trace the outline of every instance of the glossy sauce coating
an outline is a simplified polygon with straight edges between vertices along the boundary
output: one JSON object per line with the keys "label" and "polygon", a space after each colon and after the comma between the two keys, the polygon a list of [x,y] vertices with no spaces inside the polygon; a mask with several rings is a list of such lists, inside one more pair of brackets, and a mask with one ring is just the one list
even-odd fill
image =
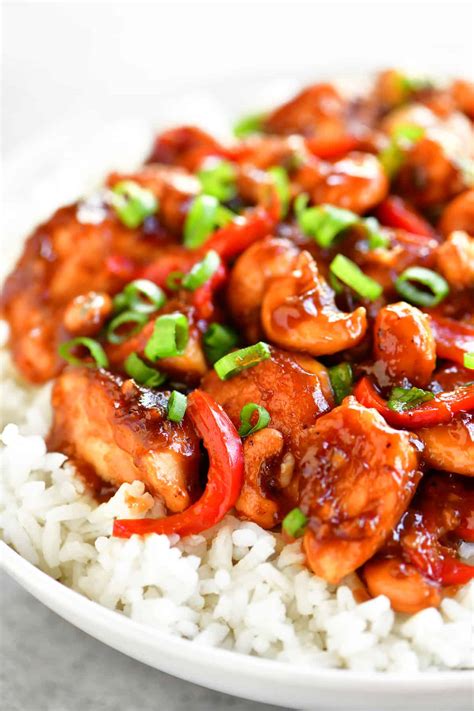
{"label": "glossy sauce coating", "polygon": [[70,368],[57,378],[53,391],[52,400],[55,415],[49,439],[49,447],[56,451],[63,451],[75,460],[92,466],[102,479],[115,485],[140,479],[145,482],[149,491],[162,500],[170,511],[181,511],[189,505],[197,492],[197,482],[199,450],[197,437],[187,420],[180,424],[170,422],[166,417],[167,394],[137,387],[132,380],[125,380],[102,371],[85,368]]}

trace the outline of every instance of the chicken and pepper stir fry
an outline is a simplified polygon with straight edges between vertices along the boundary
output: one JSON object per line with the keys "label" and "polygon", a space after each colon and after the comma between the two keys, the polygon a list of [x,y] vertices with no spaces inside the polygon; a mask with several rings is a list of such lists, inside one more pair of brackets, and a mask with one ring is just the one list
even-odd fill
{"label": "chicken and pepper stir fry", "polygon": [[35,230],[2,293],[2,311],[11,328],[10,348],[19,371],[33,384],[55,379],[52,398],[54,417],[48,445],[66,452],[82,473],[90,471],[110,489],[139,478],[168,514],[162,517],[115,521],[114,535],[124,537],[154,532],[187,535],[211,528],[232,509],[239,517],[302,540],[309,569],[334,585],[354,573],[370,595],[387,594],[395,610],[410,613],[440,602],[443,596],[473,577],[473,569],[459,555],[460,543],[474,538],[474,85],[461,80],[442,85],[391,70],[381,73],[365,95],[343,95],[333,84],[314,84],[275,110],[243,119],[236,128],[236,140],[224,144],[192,125],[160,133],[145,164],[132,174],[111,174],[95,196],[62,208]]}

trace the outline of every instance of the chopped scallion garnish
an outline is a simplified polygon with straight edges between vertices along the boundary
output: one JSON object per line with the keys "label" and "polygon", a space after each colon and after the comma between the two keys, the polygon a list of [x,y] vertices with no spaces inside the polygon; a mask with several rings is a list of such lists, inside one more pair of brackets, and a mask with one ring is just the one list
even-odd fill
{"label": "chopped scallion garnish", "polygon": [[472,353],[464,353],[463,360],[464,367],[465,367],[469,369],[474,369],[474,352]]}
{"label": "chopped scallion garnish", "polygon": [[[109,363],[107,356],[102,346],[96,340],[86,337],[77,337],[61,344],[58,349],[58,352],[61,358],[62,358],[72,365],[81,365],[89,367],[94,367],[107,368]],[[94,364],[89,363],[73,355],[72,352],[77,346],[82,346],[86,348],[94,360]]]}
{"label": "chopped scallion garnish", "polygon": [[324,248],[328,248],[332,246],[335,240],[343,231],[359,222],[360,217],[353,212],[327,204],[323,204],[318,206],[303,209],[299,206],[298,220],[301,230],[307,235],[313,237],[319,246]]}
{"label": "chopped scallion garnish", "polygon": [[378,282],[364,274],[362,270],[352,261],[343,255],[339,253],[333,260],[330,265],[330,270],[337,278],[356,292],[363,298],[373,301],[380,297],[383,292],[383,287]]}
{"label": "chopped scallion garnish", "polygon": [[353,376],[351,367],[349,363],[341,363],[329,368],[329,374],[331,383],[334,393],[336,404],[340,404],[345,397],[349,395],[352,391]]}
{"label": "chopped scallion garnish", "polygon": [[304,533],[308,520],[307,518],[299,508],[295,508],[287,514],[283,520],[282,525],[283,531],[293,538],[301,537]]}
{"label": "chopped scallion garnish", "polygon": [[238,337],[234,330],[218,323],[211,323],[203,338],[204,348],[207,360],[210,364],[214,364],[218,360],[228,353],[238,342]]}
{"label": "chopped scallion garnish", "polygon": [[173,271],[166,277],[165,284],[166,288],[172,291],[176,291],[180,289],[182,285],[182,280],[184,276],[184,273],[180,271]]}
{"label": "chopped scallion garnish", "polygon": [[131,180],[124,180],[116,184],[113,188],[111,193],[112,197],[111,200],[112,206],[121,222],[130,229],[134,229],[140,226],[146,218],[154,214],[158,211],[159,204],[157,199],[151,191],[144,188],[137,183]]}
{"label": "chopped scallion garnish", "polygon": [[387,404],[390,409],[399,412],[404,412],[431,400],[435,397],[432,392],[413,387],[409,389],[398,387],[394,387],[392,390]]}
{"label": "chopped scallion garnish", "polygon": [[424,128],[417,125],[407,124],[396,127],[392,132],[389,144],[379,153],[378,157],[385,171],[390,178],[396,175],[404,161],[405,153],[409,149],[422,138],[425,132]]}
{"label": "chopped scallion garnish", "polygon": [[234,198],[237,193],[236,184],[236,170],[235,165],[228,161],[211,159],[212,163],[208,161],[202,169],[196,174],[201,184],[203,193],[214,197],[221,202],[226,202]]}
{"label": "chopped scallion garnish", "polygon": [[[122,343],[141,330],[147,321],[147,314],[136,311],[128,310],[122,312],[112,319],[107,326],[106,332],[108,341],[114,344],[118,344]],[[118,329],[126,324],[135,324],[132,328],[122,329],[118,333]]]}
{"label": "chopped scallion garnish", "polygon": [[171,392],[169,397],[167,409],[167,416],[168,420],[178,423],[181,422],[185,414],[187,407],[187,397],[182,393],[175,390]]}
{"label": "chopped scallion garnish", "polygon": [[151,281],[146,279],[137,279],[126,285],[122,292],[116,295],[113,300],[115,309],[117,311],[128,309],[138,312],[145,313],[151,313],[159,309],[164,305],[166,298],[164,293],[161,288]]}
{"label": "chopped scallion garnish", "polygon": [[[437,306],[449,293],[449,286],[447,281],[439,274],[427,268],[414,266],[407,269],[400,275],[395,282],[396,289],[401,296],[408,301],[418,306],[429,307]],[[423,290],[417,287],[413,282],[417,282],[426,287],[429,291]]]}
{"label": "chopped scallion garnish", "polygon": [[195,249],[201,246],[212,233],[216,227],[222,227],[234,218],[235,214],[220,204],[215,196],[202,194],[198,196],[194,199],[186,217],[184,225],[184,245],[190,249]]}
{"label": "chopped scallion garnish", "polygon": [[[254,403],[247,403],[242,409],[240,415],[240,420],[241,424],[238,431],[239,437],[246,437],[266,427],[270,421],[270,415],[264,407]],[[257,414],[257,420],[253,425],[252,423],[253,417],[256,412]]]}
{"label": "chopped scallion garnish", "polygon": [[265,342],[259,342],[249,347],[244,348],[228,354],[217,361],[214,365],[214,369],[221,380],[226,380],[248,368],[252,367],[265,360],[271,357],[270,347]]}
{"label": "chopped scallion garnish", "polygon": [[294,208],[299,225],[303,233],[314,238],[318,245],[324,248],[329,248],[333,246],[337,238],[341,236],[344,231],[351,227],[359,226],[365,230],[369,249],[386,248],[390,241],[383,229],[374,217],[362,218],[354,212],[327,204],[306,208],[308,197],[304,192],[295,199]]}
{"label": "chopped scallion garnish", "polygon": [[151,388],[159,386],[165,382],[166,376],[158,371],[149,367],[136,353],[132,353],[124,360],[124,366],[125,372],[139,384],[144,385]]}
{"label": "chopped scallion garnish", "polygon": [[235,125],[233,131],[235,136],[240,139],[255,133],[262,132],[266,115],[265,113],[260,113],[258,114],[253,114],[242,117]]}
{"label": "chopped scallion garnish", "polygon": [[215,273],[219,268],[221,261],[219,254],[215,250],[210,250],[203,259],[194,265],[190,271],[182,279],[182,287],[188,290],[193,291],[205,284]]}
{"label": "chopped scallion garnish", "polygon": [[148,341],[144,350],[145,356],[151,361],[155,361],[158,359],[182,355],[187,345],[189,337],[189,327],[188,320],[184,314],[166,314],[156,319],[152,336]]}
{"label": "chopped scallion garnish", "polygon": [[288,211],[290,196],[290,184],[286,170],[280,166],[274,166],[267,171],[274,183],[278,196],[280,204],[280,217],[284,218]]}

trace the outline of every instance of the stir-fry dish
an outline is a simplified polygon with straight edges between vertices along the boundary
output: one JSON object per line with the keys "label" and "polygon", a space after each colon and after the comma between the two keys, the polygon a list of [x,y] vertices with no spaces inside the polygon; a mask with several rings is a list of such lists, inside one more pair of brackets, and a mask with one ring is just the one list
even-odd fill
{"label": "stir-fry dish", "polygon": [[345,95],[330,83],[314,84],[273,110],[245,118],[235,128],[236,139],[224,144],[195,126],[176,127],[158,135],[145,163],[133,173],[109,175],[98,193],[59,210],[32,234],[2,293],[2,312],[10,327],[10,347],[15,364],[25,379],[36,385],[54,379],[49,447],[67,454],[98,497],[109,497],[122,482],[142,481],[165,516],[115,520],[114,535],[123,538],[151,533],[189,535],[210,529],[229,512],[292,539],[301,538],[308,568],[333,585],[355,572],[369,596],[387,595],[395,611],[413,613],[434,605],[474,576],[474,569],[458,554],[461,542],[474,540],[474,84],[461,80],[439,84],[390,70],[380,73],[364,95]]}

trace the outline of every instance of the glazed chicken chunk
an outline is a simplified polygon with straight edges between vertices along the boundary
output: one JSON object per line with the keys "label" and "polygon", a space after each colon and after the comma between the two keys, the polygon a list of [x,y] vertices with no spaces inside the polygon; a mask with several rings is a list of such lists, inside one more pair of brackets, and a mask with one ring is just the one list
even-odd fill
{"label": "glazed chicken chunk", "polygon": [[162,500],[170,511],[178,512],[188,507],[196,494],[199,454],[198,439],[186,417],[181,423],[170,422],[166,417],[167,394],[138,387],[135,383],[99,370],[71,368],[66,370],[55,382],[52,398],[54,419],[49,441],[50,449],[67,453],[80,467],[82,462],[91,467],[105,481],[117,486],[124,482],[143,481],[151,494]]}
{"label": "glazed chicken chunk", "polygon": [[340,406],[320,418],[316,424],[303,433],[300,445],[302,455],[298,465],[300,476],[300,507],[310,521],[303,540],[310,567],[316,574],[332,583],[337,583],[346,575],[355,570],[373,555],[382,545],[400,519],[413,495],[420,476],[418,469],[419,459],[418,452],[409,433],[392,429],[375,410],[366,408],[350,397]]}

